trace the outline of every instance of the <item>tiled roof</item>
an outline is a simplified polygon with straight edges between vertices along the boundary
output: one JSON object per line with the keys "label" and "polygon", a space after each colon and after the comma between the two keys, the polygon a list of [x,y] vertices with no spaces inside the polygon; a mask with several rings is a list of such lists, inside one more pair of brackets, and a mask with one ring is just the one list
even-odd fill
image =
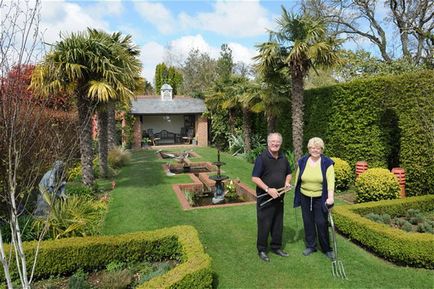
{"label": "tiled roof", "polygon": [[186,97],[175,97],[169,101],[162,101],[160,97],[145,97],[143,98],[138,98],[132,101],[132,105],[131,114],[178,114],[203,113],[205,110],[205,102],[201,99]]}

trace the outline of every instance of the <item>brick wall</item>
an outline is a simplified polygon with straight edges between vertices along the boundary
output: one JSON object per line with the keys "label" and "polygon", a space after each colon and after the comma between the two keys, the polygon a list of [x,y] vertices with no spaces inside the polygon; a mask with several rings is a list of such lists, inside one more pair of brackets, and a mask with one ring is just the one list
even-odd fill
{"label": "brick wall", "polygon": [[200,116],[199,116],[197,121],[196,124],[196,135],[198,147],[199,146],[205,147],[208,146],[208,121],[206,117]]}

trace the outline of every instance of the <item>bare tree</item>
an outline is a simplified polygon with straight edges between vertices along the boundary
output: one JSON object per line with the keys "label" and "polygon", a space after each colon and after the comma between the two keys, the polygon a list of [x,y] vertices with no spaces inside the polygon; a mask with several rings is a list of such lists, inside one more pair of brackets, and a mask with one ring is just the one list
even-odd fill
{"label": "bare tree", "polygon": [[304,0],[303,5],[304,9],[307,13],[324,16],[333,25],[337,34],[344,35],[356,42],[363,38],[367,39],[378,48],[383,59],[387,62],[391,62],[394,58],[396,39],[399,39],[400,55],[411,60],[417,64],[424,62],[432,63],[433,56],[434,38],[433,29],[434,31],[434,2],[431,0]]}
{"label": "bare tree", "polygon": [[[23,247],[23,229],[20,225],[19,219],[22,214],[32,214],[29,201],[41,177],[54,160],[59,158],[65,161],[71,158],[73,144],[76,138],[72,130],[69,140],[64,138],[65,132],[69,130],[70,119],[64,120],[71,114],[47,109],[45,105],[46,101],[36,98],[28,88],[30,81],[30,68],[42,51],[37,49],[38,45],[42,43],[39,39],[39,33],[40,1],[8,1],[0,0],[1,27],[0,44],[0,161],[0,222],[10,225],[11,239],[10,246],[5,246],[3,232],[0,226],[0,261],[3,267],[7,288],[12,289],[11,268],[16,267],[22,288],[29,289],[31,284],[36,263],[37,252],[33,260],[27,260]],[[14,267],[11,262],[16,262]],[[42,239],[42,233],[38,241]]]}

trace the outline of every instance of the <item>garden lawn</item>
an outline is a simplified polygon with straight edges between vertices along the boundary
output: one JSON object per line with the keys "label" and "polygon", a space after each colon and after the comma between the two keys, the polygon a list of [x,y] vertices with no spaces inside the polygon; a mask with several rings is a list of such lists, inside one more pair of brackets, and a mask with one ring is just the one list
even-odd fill
{"label": "garden lawn", "polygon": [[[331,271],[331,263],[322,253],[318,252],[306,257],[301,254],[304,248],[300,208],[292,208],[292,192],[285,199],[284,236],[284,250],[289,253],[289,257],[283,258],[270,253],[271,262],[267,263],[260,260],[256,250],[256,205],[245,205],[225,208],[221,207],[183,211],[171,186],[176,183],[187,183],[191,180],[186,174],[167,177],[161,166],[169,160],[159,160],[153,150],[134,151],[132,162],[122,170],[116,179],[116,189],[112,191],[110,203],[103,230],[103,234],[120,234],[135,231],[145,231],[185,224],[194,226],[198,231],[206,252],[212,257],[212,268],[215,274],[214,278],[215,288],[346,288],[434,288],[434,274],[431,270],[400,267],[387,262],[367,252],[343,237],[338,236],[338,244],[339,256],[345,267],[349,280],[333,278]],[[234,178],[238,177],[245,183],[254,188],[251,178],[252,165],[223,152],[220,160],[226,163],[222,168],[224,174]],[[202,158],[191,158],[192,161],[216,161],[216,150],[211,148],[193,148]]]}

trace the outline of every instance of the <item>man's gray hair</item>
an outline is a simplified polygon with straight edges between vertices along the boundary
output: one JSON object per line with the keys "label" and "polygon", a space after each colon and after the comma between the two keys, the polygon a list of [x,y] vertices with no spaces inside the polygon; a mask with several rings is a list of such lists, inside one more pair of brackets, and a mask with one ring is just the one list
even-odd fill
{"label": "man's gray hair", "polygon": [[267,143],[268,143],[271,137],[275,135],[276,135],[279,137],[281,144],[283,140],[283,139],[281,134],[277,132],[272,132],[274,133],[269,133],[267,139]]}

